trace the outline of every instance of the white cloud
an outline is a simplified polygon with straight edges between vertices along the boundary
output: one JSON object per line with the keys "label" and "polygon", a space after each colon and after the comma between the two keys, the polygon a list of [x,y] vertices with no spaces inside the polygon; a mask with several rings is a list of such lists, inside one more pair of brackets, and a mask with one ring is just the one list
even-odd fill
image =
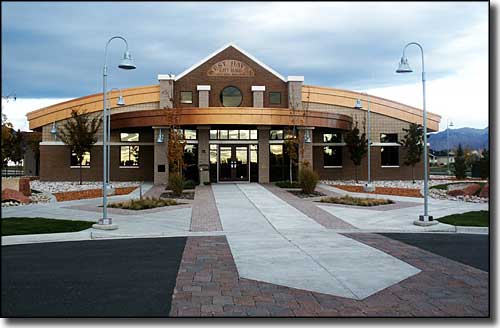
{"label": "white cloud", "polygon": [[14,101],[12,100],[6,101],[2,99],[2,112],[6,115],[8,119],[13,125],[16,130],[19,129],[23,131],[29,131],[28,122],[26,118],[26,114],[31,111],[69,100],[73,99],[75,98],[48,98],[46,99],[42,98],[36,99],[22,98],[18,98]]}

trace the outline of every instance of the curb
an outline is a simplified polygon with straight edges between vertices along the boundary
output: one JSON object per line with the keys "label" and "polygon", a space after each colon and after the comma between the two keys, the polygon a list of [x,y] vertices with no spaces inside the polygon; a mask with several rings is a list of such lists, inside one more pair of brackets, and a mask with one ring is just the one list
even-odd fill
{"label": "curb", "polygon": [[455,227],[455,231],[456,233],[467,234],[489,234],[489,227],[480,227],[462,226],[457,226]]}

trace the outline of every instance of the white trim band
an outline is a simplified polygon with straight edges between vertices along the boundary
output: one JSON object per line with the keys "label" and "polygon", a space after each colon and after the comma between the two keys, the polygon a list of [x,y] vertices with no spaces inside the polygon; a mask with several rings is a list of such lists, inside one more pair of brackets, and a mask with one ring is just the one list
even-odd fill
{"label": "white trim band", "polygon": [[265,86],[252,86],[251,89],[252,93],[253,92],[265,91],[266,90]]}
{"label": "white trim band", "polygon": [[304,82],[304,76],[288,76],[287,79],[288,82]]}
{"label": "white trim band", "polygon": [[377,146],[381,147],[388,146],[399,146],[400,148],[401,144],[397,143],[382,143],[378,142],[378,143],[373,142],[372,141],[371,146]]}
{"label": "white trim band", "polygon": [[209,85],[197,85],[197,91],[209,91],[211,90],[211,86]]}
{"label": "white trim band", "polygon": [[175,75],[171,74],[158,74],[158,76],[157,76],[159,81],[164,80],[175,80]]}

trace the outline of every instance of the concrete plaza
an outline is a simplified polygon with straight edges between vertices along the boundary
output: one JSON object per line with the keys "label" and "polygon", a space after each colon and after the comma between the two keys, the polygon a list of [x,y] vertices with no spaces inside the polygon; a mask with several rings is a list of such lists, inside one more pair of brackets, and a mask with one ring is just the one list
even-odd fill
{"label": "concrete plaza", "polygon": [[[370,237],[375,232],[424,232],[433,233],[456,232],[456,227],[443,224],[427,227],[419,227],[411,224],[422,210],[422,199],[383,195],[396,201],[395,206],[379,209],[363,209],[321,204],[298,198],[275,187],[256,184],[219,184],[211,186],[198,186],[194,202],[182,206],[144,211],[138,214],[127,211],[110,209],[110,215],[119,228],[113,231],[99,231],[91,229],[76,233],[2,237],[2,245],[38,242],[101,239],[188,236],[188,240],[179,272],[171,315],[221,315],[227,305],[233,314],[258,315],[264,313],[272,315],[272,311],[249,310],[235,311],[230,307],[247,305],[234,303],[238,295],[221,295],[228,292],[217,282],[223,269],[234,264],[235,270],[224,275],[237,285],[244,282],[258,282],[267,286],[281,286],[287,291],[293,290],[358,302],[370,300],[410,281],[415,281],[425,289],[425,277],[429,268],[423,259],[411,260],[395,246],[414,254],[416,250],[401,243],[389,242],[385,245],[380,243],[391,239]],[[43,205],[2,208],[2,217],[43,217],[95,221],[101,216],[99,206],[100,198]],[[471,204],[433,200],[430,203],[430,211],[436,218],[450,214],[486,209],[488,204]],[[478,279],[480,288],[487,288],[487,274],[477,269],[469,270],[467,266],[446,259],[443,263],[464,268],[456,272],[463,275],[480,275],[474,279],[467,276],[464,280]],[[482,307],[469,309],[463,313],[482,315],[488,311],[484,306],[484,292],[469,297],[481,297]],[[226,247],[230,252],[223,257],[211,256],[211,252],[220,253],[215,249],[208,249],[201,240],[218,249]],[[346,193],[330,186],[320,185],[320,189],[330,194]],[[307,313],[289,309],[274,315],[303,315]],[[119,201],[138,196],[132,195],[111,197],[111,201]],[[333,315],[334,312],[312,311],[317,315]],[[199,265],[195,268],[182,268],[193,261]],[[194,259],[185,262],[192,252],[197,253]],[[203,265],[214,260],[209,269]],[[221,266],[221,271],[213,267],[216,263]],[[467,293],[465,288],[460,288],[462,295]],[[187,297],[191,300],[191,306],[186,302]],[[414,311],[407,315],[420,315]],[[229,304],[217,304],[224,300]],[[199,254],[201,249],[208,254]],[[198,258],[205,258],[198,264]],[[254,299],[251,306],[257,306]]]}

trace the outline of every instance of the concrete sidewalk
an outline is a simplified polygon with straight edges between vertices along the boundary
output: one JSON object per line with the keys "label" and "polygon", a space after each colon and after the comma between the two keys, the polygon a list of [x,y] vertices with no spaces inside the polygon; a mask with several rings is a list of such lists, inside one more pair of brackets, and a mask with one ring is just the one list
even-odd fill
{"label": "concrete sidewalk", "polygon": [[376,249],[355,241],[323,227],[258,184],[236,184],[231,185],[214,185],[213,189],[222,224],[228,240],[240,277],[301,289],[349,298],[362,299],[420,272],[420,270],[406,263]]}
{"label": "concrete sidewalk", "polygon": [[[377,211],[377,208],[366,208],[338,206],[334,204],[325,205],[317,204],[320,208],[347,222],[355,227],[364,231],[427,232],[449,232],[468,231],[469,229],[458,228],[454,226],[441,223],[432,226],[424,227],[414,225],[413,221],[417,220],[423,212],[423,198],[406,197],[398,196],[348,192],[322,183],[320,187],[340,194],[360,197],[379,198],[390,199],[396,202],[413,202],[422,206],[413,206],[383,211]],[[471,203],[460,201],[451,201],[445,200],[429,199],[429,214],[434,216],[434,220],[448,215],[463,213],[471,211],[488,210],[488,204],[480,203]]]}

